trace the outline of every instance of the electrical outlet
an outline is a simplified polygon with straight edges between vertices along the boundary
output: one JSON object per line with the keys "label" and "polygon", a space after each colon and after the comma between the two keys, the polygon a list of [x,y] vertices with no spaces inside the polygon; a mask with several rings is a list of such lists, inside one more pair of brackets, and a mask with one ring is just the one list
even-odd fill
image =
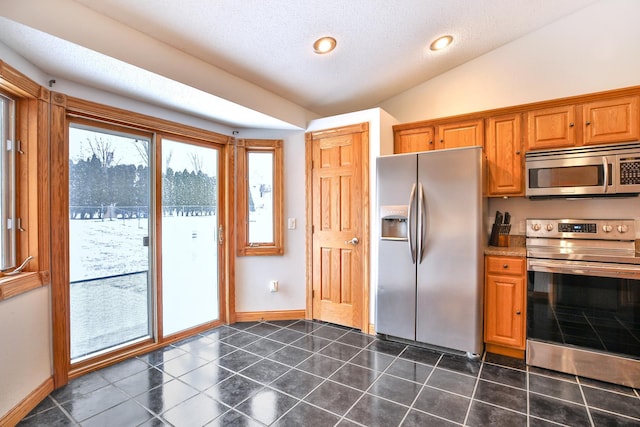
{"label": "electrical outlet", "polygon": [[276,280],[272,280],[271,282],[270,280],[269,288],[270,292],[277,292],[278,290],[278,281]]}

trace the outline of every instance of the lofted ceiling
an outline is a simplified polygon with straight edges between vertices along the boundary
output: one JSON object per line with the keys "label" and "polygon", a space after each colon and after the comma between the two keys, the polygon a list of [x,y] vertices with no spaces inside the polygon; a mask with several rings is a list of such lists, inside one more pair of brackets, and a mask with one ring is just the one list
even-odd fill
{"label": "lofted ceiling", "polygon": [[[310,116],[327,116],[376,107],[383,101],[436,76],[592,4],[597,0],[300,0],[6,0],[0,3],[0,42],[19,54],[51,77],[76,82],[235,127],[280,128],[303,128]],[[328,55],[314,54],[311,44],[325,34],[337,38],[337,48]],[[427,47],[437,37],[446,34],[454,36],[453,44],[446,50],[434,52]],[[296,109],[305,111],[304,119],[289,112]]]}

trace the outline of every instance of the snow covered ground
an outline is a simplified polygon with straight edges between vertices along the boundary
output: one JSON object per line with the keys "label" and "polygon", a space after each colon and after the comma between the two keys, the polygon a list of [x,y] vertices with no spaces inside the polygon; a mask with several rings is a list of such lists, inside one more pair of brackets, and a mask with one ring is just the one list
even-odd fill
{"label": "snow covered ground", "polygon": [[[72,359],[150,335],[150,309],[151,305],[149,296],[153,295],[149,271],[150,249],[143,244],[143,238],[149,236],[148,218],[105,220],[70,220],[71,334],[71,353]],[[217,253],[217,216],[163,216],[163,307],[165,335],[218,318]]]}

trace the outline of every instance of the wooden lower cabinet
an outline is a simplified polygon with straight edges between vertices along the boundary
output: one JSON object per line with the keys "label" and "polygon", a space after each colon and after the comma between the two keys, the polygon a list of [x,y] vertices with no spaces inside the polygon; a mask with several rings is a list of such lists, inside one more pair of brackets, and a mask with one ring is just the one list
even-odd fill
{"label": "wooden lower cabinet", "polygon": [[526,338],[526,290],[525,259],[520,257],[488,256],[484,259],[486,264],[485,287],[484,322],[484,337],[487,351],[519,358],[524,358],[524,354]]}

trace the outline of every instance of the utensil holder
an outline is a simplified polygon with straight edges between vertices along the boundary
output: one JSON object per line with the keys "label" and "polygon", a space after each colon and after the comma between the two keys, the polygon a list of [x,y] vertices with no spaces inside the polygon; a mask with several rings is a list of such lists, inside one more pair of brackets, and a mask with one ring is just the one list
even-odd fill
{"label": "utensil holder", "polygon": [[489,245],[493,246],[504,247],[509,247],[509,235],[511,227],[511,224],[493,224],[492,229]]}

